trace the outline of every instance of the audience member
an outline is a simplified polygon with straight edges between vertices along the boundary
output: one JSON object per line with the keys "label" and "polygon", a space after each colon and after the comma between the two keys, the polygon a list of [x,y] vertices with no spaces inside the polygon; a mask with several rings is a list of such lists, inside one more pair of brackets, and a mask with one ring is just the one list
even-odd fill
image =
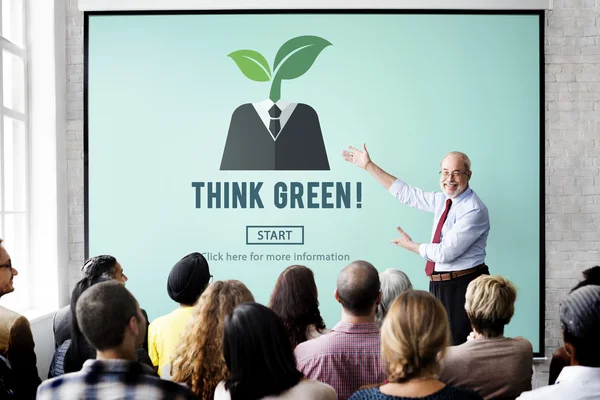
{"label": "audience member", "polygon": [[208,285],[212,278],[207,261],[201,253],[190,253],[175,264],[168,276],[167,291],[172,300],[179,303],[179,308],[168,314],[154,320],[150,325],[148,330],[149,354],[154,366],[158,366],[158,373],[161,374],[166,364],[170,364],[174,353],[180,341],[180,335],[192,314],[192,307]]}
{"label": "audience member", "polygon": [[[36,363],[36,355],[34,351],[34,342],[29,322],[24,316],[0,306],[0,356],[4,357],[10,365],[12,380],[10,384],[17,399],[35,399],[36,389],[40,383]],[[18,275],[18,271],[12,267],[11,258],[2,244],[2,239],[0,239],[0,297],[14,291],[13,278]]]}
{"label": "audience member", "polygon": [[[81,269],[81,273],[82,279],[88,278],[90,284],[92,284],[110,279],[116,280],[124,284],[128,280],[127,276],[123,273],[123,269],[121,265],[113,256],[107,255],[101,255],[87,259]],[[71,339],[71,324],[72,314],[70,304],[55,313],[53,319],[53,329],[55,345],[55,350],[67,340]]]}
{"label": "audience member", "polygon": [[[71,304],[70,309],[72,314],[71,319],[71,328],[70,343],[66,345],[66,341],[56,350],[49,371],[49,378],[55,377],[64,373],[77,372],[82,368],[86,360],[94,359],[96,355],[96,350],[87,340],[80,328],[79,323],[75,314],[76,310],[76,305],[81,295],[91,287],[99,283],[114,280],[110,277],[105,275],[99,275],[82,278],[76,285],[71,296]],[[146,351],[140,346],[136,352],[137,361],[151,366],[152,364]],[[62,363],[63,370],[59,369]]]}
{"label": "audience member", "polygon": [[342,320],[332,328],[331,333],[300,344],[296,347],[295,352],[299,369],[306,377],[324,382],[332,386],[337,392],[339,399],[346,399],[361,386],[383,382],[386,376],[381,360],[380,351],[380,333],[375,320],[375,310],[381,299],[379,275],[374,266],[364,261],[355,261],[343,269],[337,278],[337,288],[334,295],[336,300],[342,305]]}
{"label": "audience member", "polygon": [[312,270],[302,265],[294,265],[287,268],[279,275],[268,306],[282,320],[294,349],[299,344],[308,340],[316,338],[329,331],[325,329],[325,324],[320,314],[317,288]]}
{"label": "audience member", "polygon": [[[549,385],[553,385],[556,381],[562,369],[570,364],[570,357],[564,347],[559,347],[553,354],[550,366],[549,375]],[[584,271],[583,272],[584,279],[575,286],[571,291],[572,292],[575,290],[588,285],[600,285],[600,266],[596,266]]]}
{"label": "audience member", "polygon": [[473,329],[470,340],[460,345],[450,347],[441,363],[440,380],[450,385],[472,389],[486,399],[500,398],[505,399],[516,399],[522,392],[531,390],[531,384],[533,365],[533,351],[531,343],[523,337],[510,338],[504,337],[504,329],[513,316],[517,292],[513,284],[502,276],[482,275],[469,283],[467,288],[465,308]]}
{"label": "audience member", "polygon": [[107,281],[93,286],[83,293],[76,305],[76,318],[85,337],[97,351],[96,360],[87,360],[80,372],[66,374],[60,377],[51,379],[41,384],[38,390],[38,400],[63,399],[90,399],[126,398],[150,400],[157,399],[195,399],[193,395],[188,389],[177,383],[161,380],[151,375],[154,371],[149,367],[136,362],[136,350],[143,342],[146,331],[146,323],[135,298],[123,285],[113,281]]}
{"label": "audience member", "polygon": [[397,269],[390,268],[379,274],[381,286],[381,301],[377,308],[376,319],[378,326],[381,327],[385,316],[389,308],[396,298],[403,292],[407,290],[412,290],[412,284],[408,276],[403,272]]}
{"label": "audience member", "polygon": [[[216,281],[208,287],[194,306],[190,320],[182,332],[180,344],[174,353],[172,371],[172,380],[187,384],[200,399],[212,400],[216,385],[227,377],[227,368],[223,355],[223,329],[226,319],[233,311],[236,306],[243,303],[254,301],[253,295],[244,284],[236,280]],[[171,371],[162,371],[163,379],[169,376]],[[167,363],[165,368],[171,367]]]}
{"label": "audience member", "polygon": [[554,385],[543,387],[523,394],[518,398],[523,400],[548,399],[587,400],[600,398],[600,286],[594,285],[587,285],[579,288],[570,293],[561,304],[559,312],[563,333],[564,347],[569,357],[569,366],[564,367],[560,373]]}
{"label": "audience member", "polygon": [[437,379],[439,368],[438,361],[450,343],[450,331],[446,312],[441,302],[426,291],[404,291],[393,303],[382,325],[381,337],[383,358],[388,365],[389,371],[387,383],[377,387],[361,390],[352,395],[351,400],[393,400],[424,398],[428,400],[468,400],[482,399],[479,395],[471,390],[458,388],[447,385]]}
{"label": "audience member", "polygon": [[5,357],[0,355],[0,399],[13,400],[17,399],[13,386],[15,379],[14,375],[11,369],[10,364]]}
{"label": "audience member", "polygon": [[225,323],[223,349],[225,361],[229,372],[228,378],[217,386],[214,397],[215,400],[252,400],[265,399],[274,400],[278,399],[301,400],[336,400],[336,393],[332,387],[317,381],[304,379],[302,373],[297,370],[292,347],[282,322],[269,308],[256,303],[246,303],[237,307]]}

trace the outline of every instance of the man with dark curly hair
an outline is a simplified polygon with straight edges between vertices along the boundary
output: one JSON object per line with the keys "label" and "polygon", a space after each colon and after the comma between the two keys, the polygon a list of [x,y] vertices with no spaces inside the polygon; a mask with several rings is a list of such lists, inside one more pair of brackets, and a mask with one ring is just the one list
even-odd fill
{"label": "man with dark curly hair", "polygon": [[94,285],[84,292],[76,303],[76,318],[80,328],[86,339],[97,351],[96,359],[86,360],[81,371],[66,374],[46,381],[40,385],[37,394],[37,400],[64,399],[82,399],[93,400],[100,399],[143,398],[147,400],[161,400],[165,399],[182,400],[195,399],[194,395],[185,387],[176,383],[162,380],[155,376],[151,367],[136,362],[136,351],[143,341],[146,333],[146,321],[134,296],[121,284],[112,280]]}

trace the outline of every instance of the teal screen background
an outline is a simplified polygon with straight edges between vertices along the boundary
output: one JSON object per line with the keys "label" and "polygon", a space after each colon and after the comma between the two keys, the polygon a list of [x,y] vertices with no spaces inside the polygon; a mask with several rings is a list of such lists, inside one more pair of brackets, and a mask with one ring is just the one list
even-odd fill
{"label": "teal screen background", "polygon": [[[341,151],[351,145],[358,147],[366,143],[374,162],[393,175],[427,191],[439,191],[439,162],[446,152],[459,149],[471,157],[473,174],[470,185],[489,208],[491,224],[486,260],[492,274],[501,274],[513,281],[519,290],[515,316],[506,331],[507,336],[524,336],[540,351],[540,222],[540,99],[539,16],[535,15],[341,14],[250,14],[90,15],[88,22],[88,154],[88,255],[112,254],[120,261],[129,280],[126,284],[153,319],[177,307],[167,294],[166,281],[171,267],[190,251],[238,254],[338,253],[372,262],[378,269],[399,268],[408,274],[416,288],[428,290],[424,259],[390,243],[399,225],[417,242],[430,242],[434,215],[401,205],[365,171],[343,161]],[[300,35],[317,35],[330,41],[308,72],[297,79],[282,82],[282,99],[311,105],[318,113],[331,171],[218,171],[232,114],[239,105],[268,99],[270,83],[254,82],[244,76],[228,54],[239,49],[257,50],[272,64],[277,50],[286,41]],[[318,286],[321,312],[329,329],[340,319],[341,309],[333,297],[337,273],[349,262],[272,262],[208,261],[215,280],[238,279],[246,284],[259,302],[266,304],[279,273],[290,264],[301,263],[313,269]],[[362,182],[361,208],[338,209],[277,209],[273,203],[273,185],[277,182]],[[196,209],[193,182],[263,182],[261,194],[265,209]],[[300,225],[305,227],[304,245],[246,246],[247,225]]]}

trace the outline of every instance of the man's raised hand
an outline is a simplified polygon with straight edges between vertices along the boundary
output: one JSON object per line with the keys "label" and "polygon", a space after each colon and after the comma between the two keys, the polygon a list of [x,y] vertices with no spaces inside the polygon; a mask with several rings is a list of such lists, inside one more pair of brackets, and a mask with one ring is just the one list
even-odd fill
{"label": "man's raised hand", "polygon": [[366,169],[367,166],[371,161],[370,157],[365,145],[364,143],[362,151],[354,147],[349,146],[349,150],[343,150],[342,155],[345,161],[352,163],[356,165],[361,168]]}
{"label": "man's raised hand", "polygon": [[398,226],[396,229],[400,233],[401,237],[391,240],[391,242],[401,247],[408,248],[410,244],[414,243],[413,242],[412,239],[407,233],[403,231],[401,227]]}

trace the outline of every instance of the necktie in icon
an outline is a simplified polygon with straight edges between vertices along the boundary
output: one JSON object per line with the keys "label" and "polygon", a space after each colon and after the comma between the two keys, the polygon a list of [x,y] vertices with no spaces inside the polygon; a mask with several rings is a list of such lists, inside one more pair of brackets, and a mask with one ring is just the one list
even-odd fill
{"label": "necktie in icon", "polygon": [[280,118],[282,112],[277,105],[274,104],[269,110],[270,121],[269,125],[269,129],[272,134],[274,138],[276,138],[280,132],[281,129]]}

